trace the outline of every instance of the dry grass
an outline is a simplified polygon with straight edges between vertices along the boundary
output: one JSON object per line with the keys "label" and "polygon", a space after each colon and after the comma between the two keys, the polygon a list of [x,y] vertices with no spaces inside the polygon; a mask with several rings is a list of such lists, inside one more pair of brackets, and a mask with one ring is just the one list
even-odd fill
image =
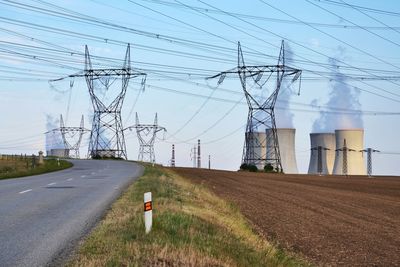
{"label": "dry grass", "polygon": [[[168,170],[157,167],[146,166],[145,175],[132,185],[120,199],[116,202],[103,220],[84,242],[75,258],[70,262],[68,266],[293,266],[308,265],[301,261],[293,258],[276,249],[254,233],[238,209],[231,204],[217,197],[203,186],[196,185]],[[153,195],[153,230],[148,234],[144,234],[143,209],[143,192],[151,191]]]}
{"label": "dry grass", "polygon": [[44,164],[38,165],[38,157],[34,160],[30,157],[15,155],[0,155],[0,179],[4,179],[22,177],[50,172],[65,169],[73,166],[73,164],[64,160],[60,160],[59,162],[55,159],[48,159],[44,160]]}

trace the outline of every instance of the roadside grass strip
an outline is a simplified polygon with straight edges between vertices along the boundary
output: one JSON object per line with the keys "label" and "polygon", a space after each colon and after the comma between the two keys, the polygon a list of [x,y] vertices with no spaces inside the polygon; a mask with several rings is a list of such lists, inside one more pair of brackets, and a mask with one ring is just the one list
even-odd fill
{"label": "roadside grass strip", "polygon": [[[254,233],[244,217],[235,206],[219,198],[203,186],[194,184],[171,171],[158,166],[147,165],[143,176],[136,181],[113,205],[105,217],[84,241],[73,259],[69,262],[67,266],[310,266],[306,262],[289,255],[276,248]],[[153,196],[153,226],[150,234],[145,234],[143,212],[143,193],[151,191]]]}
{"label": "roadside grass strip", "polygon": [[31,166],[30,162],[22,160],[0,160],[0,180],[3,179],[16,178],[37,175],[45,173],[57,171],[72,167],[73,165],[72,163],[64,160],[57,161],[56,159],[46,159],[43,164],[39,165]]}

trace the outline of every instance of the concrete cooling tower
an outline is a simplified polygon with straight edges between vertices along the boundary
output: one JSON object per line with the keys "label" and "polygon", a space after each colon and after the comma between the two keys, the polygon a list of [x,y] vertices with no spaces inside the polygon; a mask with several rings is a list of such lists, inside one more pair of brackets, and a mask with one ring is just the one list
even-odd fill
{"label": "concrete cooling tower", "polygon": [[334,164],[335,156],[335,151],[336,147],[335,142],[335,133],[310,133],[311,150],[310,161],[309,163],[308,174],[332,174]]}
{"label": "concrete cooling tower", "polygon": [[263,170],[265,165],[266,153],[266,133],[264,132],[255,132],[251,133],[246,133],[246,138],[249,142],[247,147],[246,150],[245,162],[249,164],[253,164],[256,165],[259,170]]}
{"label": "concrete cooling tower", "polygon": [[[296,129],[292,128],[277,128],[278,141],[283,172],[289,174],[297,174],[298,172],[297,163],[295,153],[295,135]],[[267,153],[273,149],[273,144],[268,139],[267,144]],[[268,129],[266,132],[268,137],[270,136],[269,131],[272,131]]]}
{"label": "concrete cooling tower", "polygon": [[365,169],[363,153],[359,152],[364,148],[363,140],[364,130],[362,129],[342,129],[338,130],[335,130],[336,144],[335,162],[334,163],[333,174],[338,175],[366,175],[366,169]]}

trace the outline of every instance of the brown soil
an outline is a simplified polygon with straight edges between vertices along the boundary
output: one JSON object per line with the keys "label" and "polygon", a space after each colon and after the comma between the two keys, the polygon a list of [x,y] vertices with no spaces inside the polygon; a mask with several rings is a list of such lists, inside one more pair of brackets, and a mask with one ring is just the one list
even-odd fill
{"label": "brown soil", "polygon": [[184,168],[173,168],[177,173],[197,183],[204,184],[212,189],[216,194],[236,203],[242,212],[262,235],[289,250],[303,255],[316,265],[331,266],[400,266],[400,177],[381,177],[377,178],[355,177],[291,175],[220,171]]}

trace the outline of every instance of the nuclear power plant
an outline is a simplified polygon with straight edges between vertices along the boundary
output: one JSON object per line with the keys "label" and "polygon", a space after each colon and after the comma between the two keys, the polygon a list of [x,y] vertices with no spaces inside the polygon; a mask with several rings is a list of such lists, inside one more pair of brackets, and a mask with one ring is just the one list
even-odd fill
{"label": "nuclear power plant", "polygon": [[311,152],[308,173],[313,174],[328,175],[326,174],[341,175],[366,175],[366,170],[362,151],[364,146],[363,142],[364,130],[362,129],[338,129],[333,133],[310,133],[311,148]]}

